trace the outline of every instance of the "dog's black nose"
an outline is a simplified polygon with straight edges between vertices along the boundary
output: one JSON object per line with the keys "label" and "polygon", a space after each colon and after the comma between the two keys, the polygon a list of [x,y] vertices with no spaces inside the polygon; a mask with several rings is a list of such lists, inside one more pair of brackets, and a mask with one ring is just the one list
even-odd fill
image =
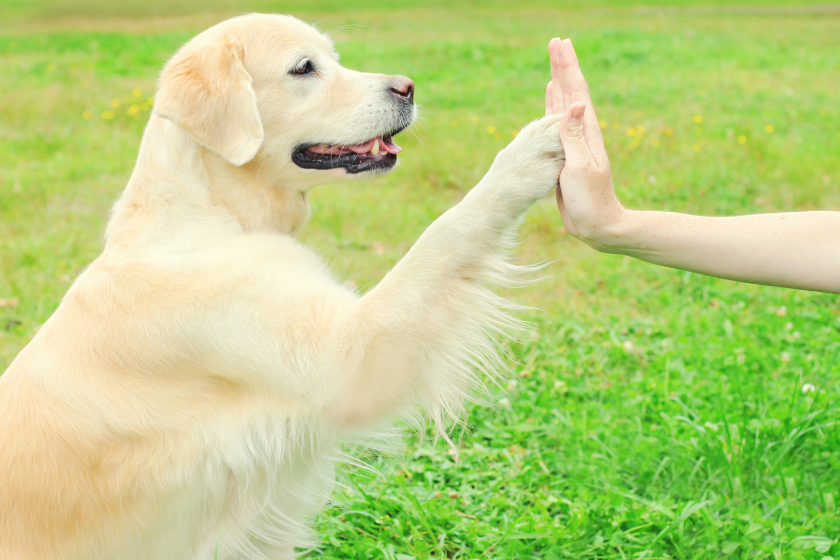
{"label": "dog's black nose", "polygon": [[396,95],[404,98],[413,104],[413,99],[415,86],[414,82],[410,79],[404,76],[398,76],[391,85],[390,90],[392,92]]}

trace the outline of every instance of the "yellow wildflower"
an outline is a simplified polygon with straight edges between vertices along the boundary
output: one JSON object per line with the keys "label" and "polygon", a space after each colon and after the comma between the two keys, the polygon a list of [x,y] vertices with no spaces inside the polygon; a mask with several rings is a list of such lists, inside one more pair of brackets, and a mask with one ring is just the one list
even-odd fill
{"label": "yellow wildflower", "polygon": [[631,137],[636,135],[636,129],[632,127],[629,127],[626,132],[628,136],[632,136]]}
{"label": "yellow wildflower", "polygon": [[491,125],[486,127],[486,131],[490,134],[494,134],[496,131],[496,127]]}
{"label": "yellow wildflower", "polygon": [[479,118],[477,115],[471,115],[470,118],[471,122],[474,123],[478,123],[480,119]]}
{"label": "yellow wildflower", "polygon": [[738,137],[738,141],[740,144],[744,144],[748,141],[747,140],[746,136],[742,135]]}
{"label": "yellow wildflower", "polygon": [[693,151],[698,152],[700,151],[701,147],[699,144],[694,144],[692,147]]}
{"label": "yellow wildflower", "polygon": [[115,108],[119,106],[120,104],[120,103],[119,99],[114,98],[110,103],[111,107]]}
{"label": "yellow wildflower", "polygon": [[774,127],[772,125],[768,124],[764,127],[764,128],[767,133],[771,133],[774,131]]}
{"label": "yellow wildflower", "polygon": [[599,119],[599,126],[601,129],[605,129],[608,128],[608,124],[606,121]]}
{"label": "yellow wildflower", "polygon": [[88,119],[92,118],[92,112],[88,110],[85,110],[82,115],[84,119]]}
{"label": "yellow wildflower", "polygon": [[137,88],[132,91],[132,95],[135,97],[140,97],[142,93],[140,89]]}
{"label": "yellow wildflower", "polygon": [[703,117],[702,116],[698,114],[693,117],[693,121],[696,123],[700,123],[703,121]]}

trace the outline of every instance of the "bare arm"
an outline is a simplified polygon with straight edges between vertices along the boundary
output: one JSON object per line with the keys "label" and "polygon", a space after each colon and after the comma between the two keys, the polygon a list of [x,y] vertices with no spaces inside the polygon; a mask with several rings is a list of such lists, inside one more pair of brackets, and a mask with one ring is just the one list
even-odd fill
{"label": "bare arm", "polygon": [[620,221],[612,227],[610,232],[600,232],[598,240],[590,238],[585,241],[601,251],[628,255],[653,263],[719,277],[746,282],[835,293],[840,293],[840,212],[808,212],[752,215],[732,217],[703,217],[676,213],[647,211],[625,211]]}
{"label": "bare arm", "polygon": [[546,93],[546,114],[565,113],[561,120],[561,136],[566,154],[566,165],[561,174],[557,197],[564,224],[569,233],[600,251],[627,255],[657,264],[739,281],[835,293],[840,293],[840,212],[808,212],[752,215],[732,217],[705,217],[665,212],[626,210],[615,196],[608,159],[587,86],[579,67],[571,41],[555,39],[549,43],[552,77]]}

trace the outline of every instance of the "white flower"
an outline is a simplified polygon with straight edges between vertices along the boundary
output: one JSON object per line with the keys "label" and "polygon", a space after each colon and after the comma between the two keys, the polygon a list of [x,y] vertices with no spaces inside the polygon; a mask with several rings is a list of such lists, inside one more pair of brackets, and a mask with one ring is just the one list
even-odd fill
{"label": "white flower", "polygon": [[802,387],[802,392],[805,394],[813,392],[815,392],[816,388],[813,384],[809,383],[805,383]]}
{"label": "white flower", "polygon": [[787,352],[783,352],[781,355],[781,361],[785,363],[789,363],[791,358],[789,353]]}
{"label": "white flower", "polygon": [[628,340],[623,342],[623,347],[626,352],[632,352],[634,347],[632,341]]}

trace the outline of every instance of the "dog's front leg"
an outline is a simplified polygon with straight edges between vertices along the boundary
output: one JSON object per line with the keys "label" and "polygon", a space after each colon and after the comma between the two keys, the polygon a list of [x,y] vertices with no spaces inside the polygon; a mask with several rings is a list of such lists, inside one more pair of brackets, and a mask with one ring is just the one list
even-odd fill
{"label": "dog's front leg", "polygon": [[334,318],[329,339],[333,362],[331,370],[340,374],[330,403],[324,403],[342,424],[367,424],[419,401],[427,405],[435,419],[460,413],[462,400],[471,382],[478,382],[476,371],[494,372],[501,365],[493,336],[513,327],[516,322],[506,312],[513,306],[490,291],[487,286],[515,283],[522,268],[507,263],[502,259],[509,233],[528,208],[555,188],[564,159],[559,137],[559,116],[551,116],[530,124],[498,155],[489,172],[464,200],[433,223],[407,254],[376,288]]}

